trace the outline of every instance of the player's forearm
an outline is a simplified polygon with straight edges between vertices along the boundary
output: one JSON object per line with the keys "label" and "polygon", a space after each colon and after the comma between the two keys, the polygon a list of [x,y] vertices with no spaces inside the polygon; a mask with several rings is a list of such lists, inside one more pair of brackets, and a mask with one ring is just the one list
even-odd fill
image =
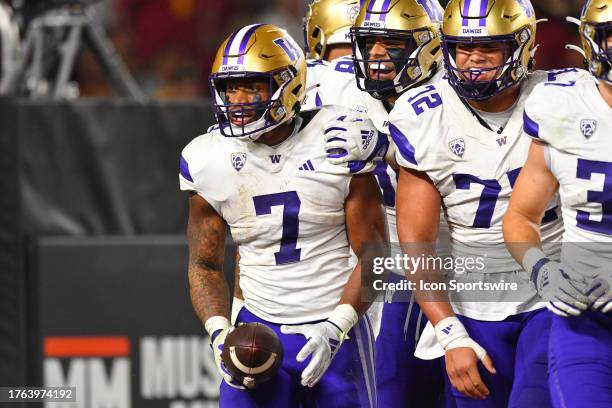
{"label": "player's forearm", "polygon": [[189,266],[189,275],[190,295],[193,307],[200,320],[204,323],[210,318],[214,316],[220,316],[229,317],[229,291],[226,280],[223,275],[222,266],[218,265],[210,265],[194,262]]}
{"label": "player's forearm", "polygon": [[339,304],[348,304],[352,306],[359,315],[361,315],[368,309],[372,302],[364,301],[363,302],[361,288],[361,261],[359,261],[351,274],[342,294]]}
{"label": "player's forearm", "polygon": [[244,300],[244,297],[241,290],[240,285],[240,268],[239,264],[240,260],[240,253],[238,249],[238,247],[236,251],[234,274],[234,287],[233,294],[234,298],[238,298],[239,299]]}
{"label": "player's forearm", "polygon": [[[447,286],[435,284],[440,283],[447,283],[442,271],[431,269],[427,269],[420,267],[415,270],[407,271],[407,279],[413,284],[416,301],[431,323],[434,325],[445,318],[450,317],[455,315],[448,298],[446,290],[422,290],[421,287],[438,287],[443,288]],[[413,242],[411,243],[402,243],[402,249],[405,254],[414,258],[429,259],[436,256],[434,243],[421,243]],[[422,237],[421,240],[427,239]]]}
{"label": "player's forearm", "polygon": [[518,263],[523,264],[523,260],[525,253],[531,248],[536,247],[540,247],[541,243],[540,232],[540,225],[534,221],[533,217],[531,218],[515,210],[511,206],[504,217],[503,222],[503,230],[504,240],[510,253]]}

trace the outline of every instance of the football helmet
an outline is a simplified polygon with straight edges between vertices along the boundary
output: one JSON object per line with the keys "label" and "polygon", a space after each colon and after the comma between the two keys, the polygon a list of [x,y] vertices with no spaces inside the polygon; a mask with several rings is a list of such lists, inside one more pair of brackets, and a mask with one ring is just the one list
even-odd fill
{"label": "football helmet", "polygon": [[[305,97],[306,85],[306,61],[303,51],[285,30],[266,24],[253,24],[242,28],[231,34],[221,45],[216,55],[209,78],[215,115],[223,136],[255,140],[264,133],[292,119],[299,111]],[[267,100],[244,103],[230,103],[225,91],[227,82],[231,79],[267,81],[271,97]],[[254,116],[254,120],[249,123],[237,125],[230,120],[230,114],[245,117]]]}
{"label": "football helmet", "polygon": [[[354,25],[351,29],[351,40],[358,88],[369,93],[375,98],[381,100],[400,94],[409,88],[431,77],[436,71],[441,59],[440,43],[438,34],[443,11],[437,0],[368,0],[363,3]],[[379,40],[384,43],[393,42],[397,47],[385,49],[389,59],[374,59],[370,57],[372,42]],[[394,70],[396,74],[393,79],[381,78]]]}
{"label": "football helmet", "polygon": [[589,0],[585,5],[581,14],[579,31],[582,42],[582,46],[590,72],[596,77],[612,84],[612,0]]}
{"label": "football helmet", "polygon": [[[536,19],[534,10],[529,0],[451,0],[445,9],[441,36],[444,60],[449,81],[460,97],[472,100],[485,100],[520,82],[532,68],[535,49]],[[477,44],[481,43],[502,43],[504,52],[502,65],[496,67],[483,69],[458,69],[456,62],[456,44]],[[478,80],[482,72],[496,71],[495,78],[489,81]]]}
{"label": "football helmet", "polygon": [[309,7],[308,11],[304,19],[304,28],[305,44],[310,58],[324,60],[328,45],[341,44],[350,44],[350,40],[349,29],[353,24],[359,12],[359,0],[315,0]]}

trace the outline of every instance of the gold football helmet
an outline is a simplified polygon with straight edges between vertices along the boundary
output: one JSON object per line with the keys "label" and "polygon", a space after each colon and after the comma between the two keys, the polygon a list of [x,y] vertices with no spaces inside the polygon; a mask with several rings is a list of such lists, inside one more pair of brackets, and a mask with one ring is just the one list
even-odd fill
{"label": "gold football helmet", "polygon": [[[376,99],[385,99],[398,94],[434,76],[441,59],[440,44],[438,33],[443,10],[437,0],[366,0],[363,4],[351,32],[351,38],[357,84],[360,89],[369,93]],[[386,59],[376,58],[371,54],[376,41],[395,45],[385,49]],[[396,76],[390,78],[394,71]]]}
{"label": "gold football helmet", "polygon": [[[266,24],[253,24],[242,28],[231,34],[221,45],[216,55],[209,80],[213,99],[214,111],[223,136],[245,138],[254,140],[266,132],[293,118],[299,111],[305,97],[306,85],[306,63],[303,51],[285,30]],[[270,99],[245,103],[230,103],[226,93],[226,84],[229,79],[264,80],[269,83]],[[230,119],[230,114],[236,116],[256,118],[249,123],[236,126]]]}
{"label": "gold football helmet", "polygon": [[[524,78],[533,65],[534,46],[536,31],[536,19],[534,10],[529,0],[451,0],[445,10],[442,26],[442,43],[444,59],[450,83],[461,97],[472,100],[482,100],[487,99],[516,84]],[[478,44],[481,43],[505,43],[503,65],[486,69],[459,69],[456,64],[456,44]],[[486,71],[496,71],[495,79],[489,81],[477,80]]]}
{"label": "gold football helmet", "polygon": [[314,0],[311,4],[304,20],[304,30],[305,42],[310,58],[324,60],[328,46],[336,44],[350,44],[350,40],[349,29],[353,24],[359,12],[359,0]]}
{"label": "gold football helmet", "polygon": [[596,77],[612,84],[612,0],[588,0],[581,13],[579,33],[582,41],[582,46],[590,72]]}

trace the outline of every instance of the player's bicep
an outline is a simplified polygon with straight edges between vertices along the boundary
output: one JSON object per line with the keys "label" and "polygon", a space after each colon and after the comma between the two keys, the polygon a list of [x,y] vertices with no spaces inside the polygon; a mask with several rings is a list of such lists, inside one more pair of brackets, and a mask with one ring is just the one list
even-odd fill
{"label": "player's bicep", "polygon": [[555,177],[550,170],[546,158],[546,151],[549,147],[545,144],[539,141],[533,140],[530,147],[528,158],[525,165],[522,169],[514,186],[509,206],[509,212],[516,212],[536,224],[540,224],[543,214],[558,188],[558,183]]}
{"label": "player's bicep", "polygon": [[189,250],[189,256],[190,276],[193,269],[207,269],[215,271],[222,271],[225,247],[226,223],[206,200],[197,194],[191,192],[189,200],[189,217],[187,229],[187,234]]}
{"label": "player's bicep", "polygon": [[372,174],[362,174],[358,175],[354,175],[350,183],[350,190],[345,202],[345,211],[348,239],[353,250],[357,255],[361,254],[362,244],[367,242],[380,241],[388,242],[388,237],[383,202],[380,190]]}
{"label": "player's bicep", "polygon": [[428,176],[423,172],[418,171],[401,167],[398,183],[396,199],[397,219],[398,233],[400,242],[406,243],[410,242],[427,243],[432,243],[436,241],[438,232],[441,199],[438,190]]}

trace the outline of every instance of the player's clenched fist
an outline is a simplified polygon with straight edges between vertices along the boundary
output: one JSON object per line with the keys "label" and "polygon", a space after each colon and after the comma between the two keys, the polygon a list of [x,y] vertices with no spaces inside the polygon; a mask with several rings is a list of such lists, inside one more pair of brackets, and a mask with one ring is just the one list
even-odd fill
{"label": "player's clenched fist", "polygon": [[328,125],[324,132],[325,138],[325,148],[327,155],[327,159],[330,163],[341,166],[347,166],[352,173],[361,173],[368,172],[373,170],[375,160],[383,160],[389,145],[388,138],[383,134],[379,133],[370,120],[362,117],[348,115],[339,117]]}

